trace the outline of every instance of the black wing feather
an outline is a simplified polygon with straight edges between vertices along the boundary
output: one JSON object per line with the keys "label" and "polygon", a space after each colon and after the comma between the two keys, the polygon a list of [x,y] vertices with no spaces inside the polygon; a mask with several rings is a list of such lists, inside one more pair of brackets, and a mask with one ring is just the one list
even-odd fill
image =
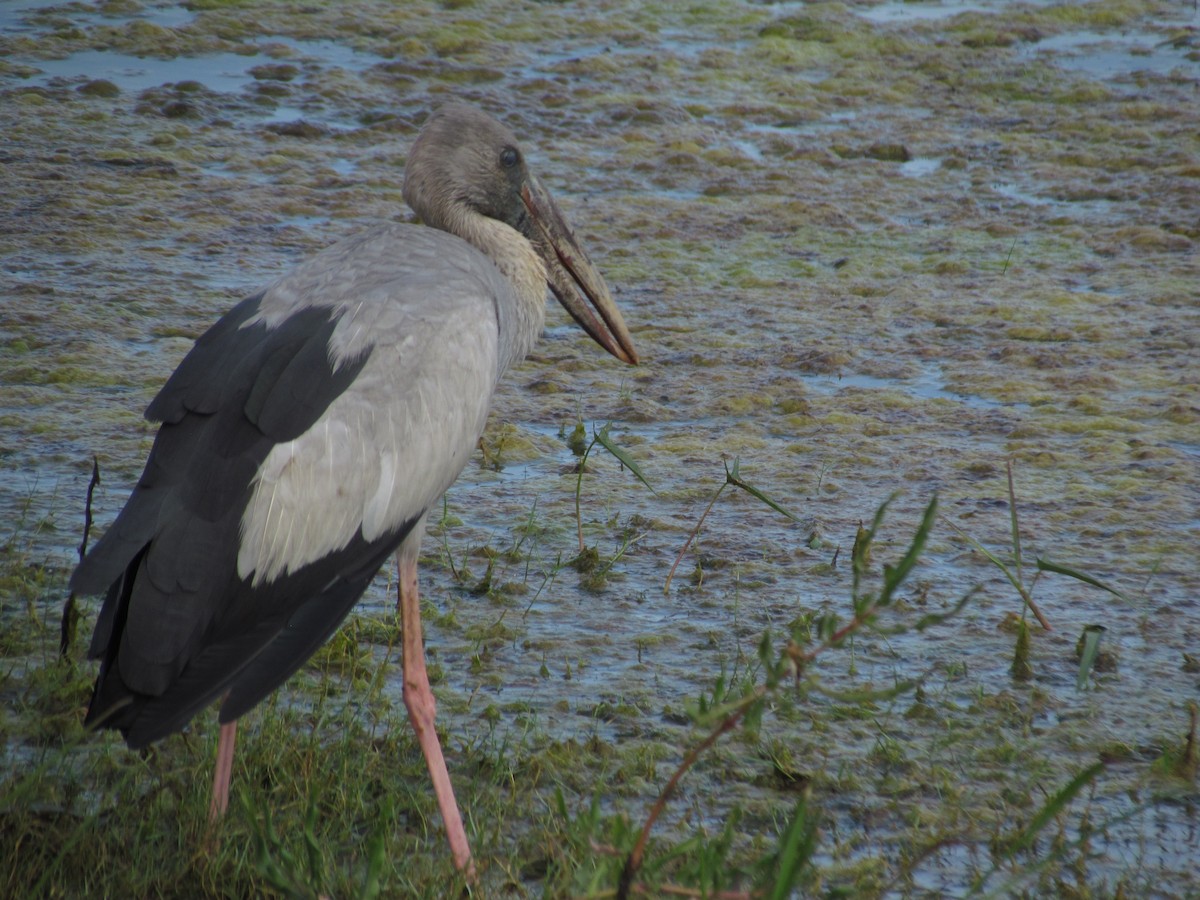
{"label": "black wing feather", "polygon": [[[279,348],[267,359],[257,376],[244,408],[246,417],[257,425],[260,431],[279,442],[292,440],[300,436],[324,411],[320,396],[310,393],[311,372],[316,368],[328,366],[327,336],[314,334],[301,343]],[[342,381],[348,386],[350,380],[342,372],[333,373],[334,381]]]}
{"label": "black wing feather", "polygon": [[249,362],[257,346],[261,347],[266,328],[244,328],[245,324],[258,313],[264,294],[260,293],[245,299],[223,316],[201,336],[146,410],[146,418],[152,421],[179,422],[187,412],[209,414],[217,412],[230,395],[239,392],[235,382],[247,374],[242,365]]}
{"label": "black wing feather", "polygon": [[145,744],[183,726],[201,708],[231,686],[246,709],[288,677],[339,624],[381,564],[412,526],[367,543],[360,536],[342,551],[264,585],[254,586],[237,577],[240,518],[250,498],[252,478],[274,445],[301,436],[354,381],[370,353],[334,369],[328,358],[328,344],[337,320],[331,307],[304,308],[271,328],[264,323],[247,324],[259,311],[261,293],[240,303],[202,336],[150,405],[146,417],[162,422],[144,472],[121,514],[72,575],[71,588],[81,593],[106,593],[89,652],[103,660],[87,722],[122,729],[132,746]]}
{"label": "black wing feather", "polygon": [[325,584],[324,590],[307,598],[290,617],[285,626],[262,652],[252,660],[238,676],[221,708],[220,719],[221,723],[236,720],[289,678],[337,629],[380,568],[415,524],[415,519],[396,531],[371,542],[364,541],[359,533],[349,547],[334,557],[312,564],[311,569],[324,571],[302,571],[289,578],[299,583],[296,591],[302,594],[304,583],[321,583],[331,567],[341,570]]}
{"label": "black wing feather", "polygon": [[220,716],[221,722],[234,721],[287,680],[337,629],[379,569],[411,529],[412,521],[397,530],[368,543],[359,533],[346,548],[272,582],[257,587],[239,579],[228,586],[233,616],[205,638],[195,656],[163,692],[156,696],[132,692],[118,721],[102,723],[107,727],[121,727],[131,748],[139,748],[182,728],[199,711],[228,691]]}
{"label": "black wing feather", "polygon": [[[242,327],[257,312],[260,294],[240,303],[201,337],[147,409],[146,418],[162,423],[142,476],[118,518],[72,575],[71,588],[81,594],[102,593],[124,571],[132,559],[163,527],[163,521],[183,511],[214,523],[223,519],[235,505],[244,506],[248,483],[275,444],[302,435],[354,380],[369,354],[334,371],[326,357],[305,356],[311,367],[293,374],[293,393],[306,399],[294,409],[271,410],[272,423],[287,422],[288,427],[267,435],[244,410],[262,374],[273,384],[277,373],[265,363],[283,353],[297,354],[314,342],[327,344],[336,323],[329,307],[312,307],[299,311],[273,329],[261,323]],[[258,403],[256,418],[270,408]]]}

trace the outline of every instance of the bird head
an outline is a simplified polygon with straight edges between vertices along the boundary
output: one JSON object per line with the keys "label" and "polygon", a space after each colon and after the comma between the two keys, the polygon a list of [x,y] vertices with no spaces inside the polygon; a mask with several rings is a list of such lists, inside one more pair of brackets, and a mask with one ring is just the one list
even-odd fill
{"label": "bird head", "polygon": [[598,343],[616,358],[632,364],[639,360],[632,339],[606,283],[576,239],[554,199],[527,167],[525,155],[511,130],[485,112],[467,104],[453,103],[441,107],[429,118],[409,153],[403,192],[406,201],[427,225],[463,236],[469,232],[469,217],[481,215],[508,225],[527,240],[543,261],[548,287],[574,320]]}

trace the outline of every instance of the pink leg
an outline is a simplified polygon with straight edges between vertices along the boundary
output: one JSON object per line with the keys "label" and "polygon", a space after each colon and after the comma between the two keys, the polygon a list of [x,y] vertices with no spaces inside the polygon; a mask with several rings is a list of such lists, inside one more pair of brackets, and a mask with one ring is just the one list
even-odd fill
{"label": "pink leg", "polygon": [[216,764],[214,773],[212,795],[209,816],[210,823],[216,823],[222,818],[227,809],[236,736],[236,721],[221,725],[220,729]]}
{"label": "pink leg", "polygon": [[423,647],[417,579],[416,551],[408,552],[406,546],[399,554],[399,605],[402,625],[403,696],[410,720],[426,760],[456,867],[473,881],[475,872],[465,831],[434,725],[436,703],[428,681]]}

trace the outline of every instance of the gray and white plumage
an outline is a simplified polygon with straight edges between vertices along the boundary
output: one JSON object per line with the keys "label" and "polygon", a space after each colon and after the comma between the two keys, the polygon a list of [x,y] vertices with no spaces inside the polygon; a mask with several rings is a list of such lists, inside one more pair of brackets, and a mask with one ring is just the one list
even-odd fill
{"label": "gray and white plumage", "polygon": [[472,106],[450,105],[432,116],[409,154],[404,197],[427,225],[384,224],[330,247],[236,306],[202,336],[147,409],[147,418],[162,423],[144,470],[125,508],[73,574],[70,587],[78,593],[106,593],[89,652],[103,661],[86,722],[122,730],[130,747],[140,747],[183,727],[198,711],[222,695],[221,722],[234,721],[284,681],[335,631],[382,564],[396,549],[415,557],[427,512],[464,468],[482,432],[499,377],[525,355],[542,331],[547,284],[586,330],[616,356],[635,363],[631,339],[606,289],[546,192],[528,171],[512,132]]}

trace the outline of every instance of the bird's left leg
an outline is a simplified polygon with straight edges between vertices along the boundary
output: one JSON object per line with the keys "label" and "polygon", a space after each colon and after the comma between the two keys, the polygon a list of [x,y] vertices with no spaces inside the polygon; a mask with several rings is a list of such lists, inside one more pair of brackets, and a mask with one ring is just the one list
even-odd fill
{"label": "bird's left leg", "polygon": [[227,810],[236,736],[236,720],[220,725],[216,766],[214,772],[212,795],[209,814],[210,823],[215,823],[221,819]]}
{"label": "bird's left leg", "polygon": [[410,720],[426,760],[456,867],[473,881],[475,873],[468,841],[435,728],[436,703],[427,676],[421,628],[417,576],[417,559],[420,537],[419,531],[416,539],[403,543],[398,554],[398,604],[401,615],[402,641],[403,696]]}

